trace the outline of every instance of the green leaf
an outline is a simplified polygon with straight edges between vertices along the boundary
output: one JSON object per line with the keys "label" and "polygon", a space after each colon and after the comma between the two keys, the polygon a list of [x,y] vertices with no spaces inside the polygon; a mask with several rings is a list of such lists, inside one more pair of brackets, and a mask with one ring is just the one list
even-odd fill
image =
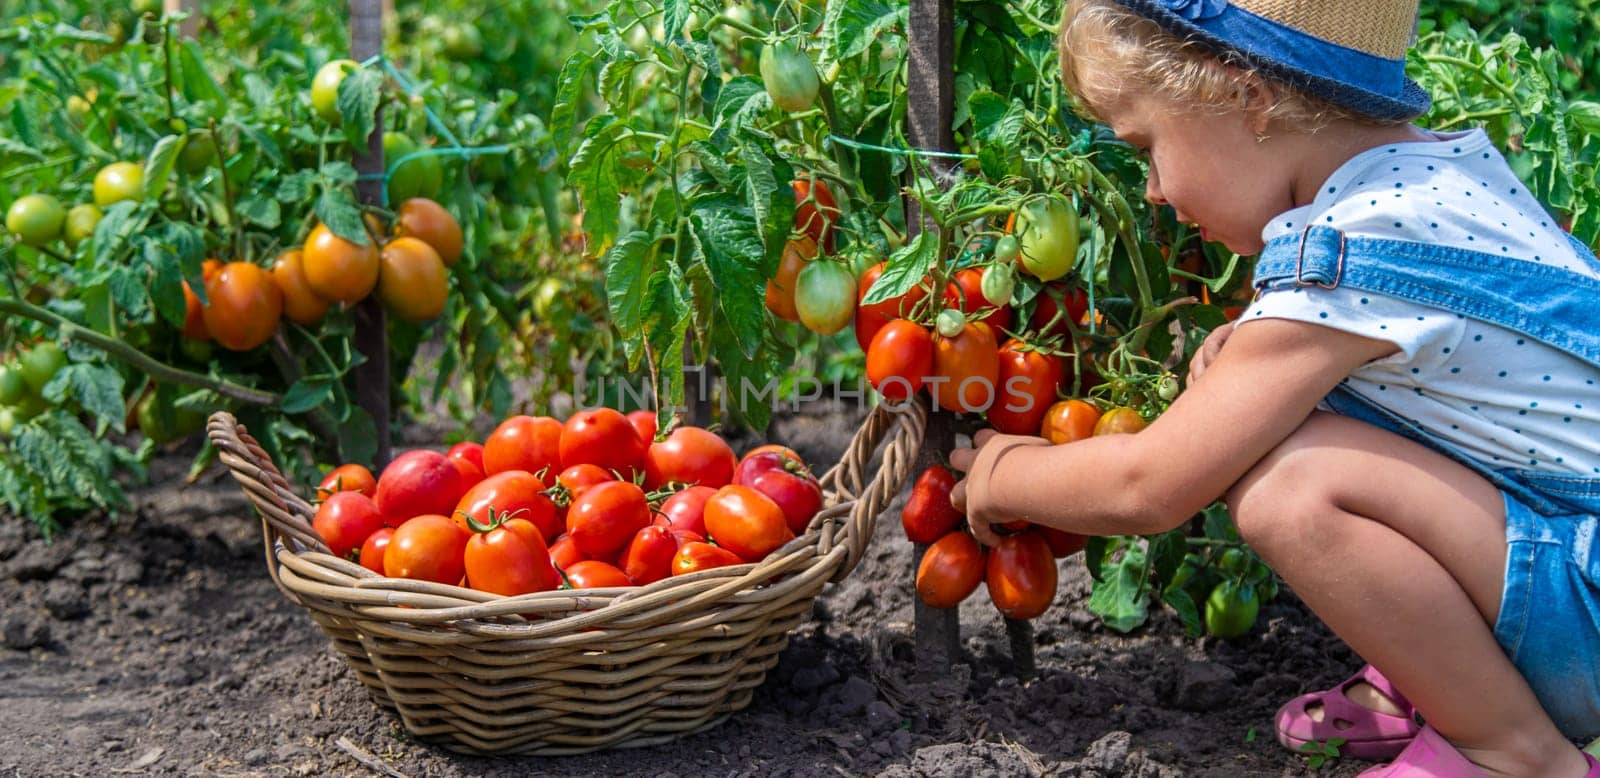
{"label": "green leaf", "polygon": [[564,65],[558,77],[549,130],[562,147],[571,147],[570,138],[584,94],[584,88],[588,74],[595,61],[594,55],[581,51],[572,55]]}
{"label": "green leaf", "polygon": [[241,198],[235,205],[235,210],[239,217],[260,227],[267,230],[275,230],[281,225],[281,212],[278,201],[261,195],[253,194]]}
{"label": "green leaf", "polygon": [[834,59],[847,59],[863,53],[876,43],[887,30],[897,25],[904,28],[910,5],[906,3],[891,4],[875,0],[852,0],[848,2],[829,3],[824,21],[824,44]]}
{"label": "green leaf", "polygon": [[685,289],[685,282],[682,276],[668,268],[652,274],[649,285],[649,295],[643,324],[645,339],[654,355],[656,390],[659,405],[678,407],[684,404],[683,363],[681,356],[690,319],[691,304]]}
{"label": "green leaf", "polygon": [[1567,117],[1581,130],[1592,135],[1600,136],[1600,102],[1584,100],[1579,100],[1567,103]]}
{"label": "green leaf", "polygon": [[143,191],[145,200],[158,201],[163,193],[185,142],[185,137],[180,135],[165,135],[153,146],[144,166]]}
{"label": "green leaf", "polygon": [[715,120],[713,139],[738,133],[761,118],[772,105],[771,99],[761,81],[749,75],[739,75],[725,84],[719,94],[714,111]]}
{"label": "green leaf", "polygon": [[754,358],[760,343],[761,333],[769,326],[765,310],[766,258],[765,247],[753,215],[734,195],[716,194],[695,198],[689,222],[697,252],[707,264],[719,298],[719,306],[728,327],[734,332],[746,358]]}
{"label": "green leaf", "polygon": [[[111,298],[115,304],[129,319],[140,320],[144,318],[149,306],[149,296],[148,285],[145,274],[124,266],[113,267],[108,277]],[[152,248],[159,252],[159,244],[145,243],[147,255]]]}
{"label": "green leaf", "polygon": [[382,74],[374,68],[352,68],[347,76],[338,86],[337,106],[342,119],[342,125],[347,142],[354,148],[364,149],[368,138],[375,126],[376,111],[379,103]]}
{"label": "green leaf", "polygon": [[189,102],[207,101],[219,107],[228,103],[224,94],[205,68],[201,51],[195,39],[184,39],[179,51],[179,62],[182,72],[181,92]]}
{"label": "green leaf", "polygon": [[1162,592],[1162,601],[1174,610],[1185,627],[1190,637],[1197,638],[1203,634],[1204,628],[1199,608],[1191,596],[1181,588],[1168,588]]}
{"label": "green leaf", "polygon": [[125,412],[122,396],[124,385],[122,375],[108,365],[96,363],[72,363],[58,371],[41,392],[45,400],[58,405],[73,401],[96,418],[101,430],[108,426],[123,433]]}
{"label": "green leaf", "polygon": [[281,203],[295,203],[310,198],[317,173],[310,170],[299,170],[281,177],[275,196]]}
{"label": "green leaf", "polygon": [[1207,539],[1239,543],[1241,539],[1235,527],[1225,504],[1219,501],[1212,504],[1203,511],[1204,519],[1204,532]]}
{"label": "green leaf", "polygon": [[360,407],[351,406],[349,416],[339,424],[339,454],[343,462],[370,462],[375,458],[377,434],[376,427],[370,414]]}
{"label": "green leaf", "polygon": [[795,176],[788,162],[772,148],[771,144],[763,139],[743,138],[738,147],[738,153],[744,169],[746,197],[767,250],[766,259],[762,266],[763,277],[771,277],[776,272],[787,237],[794,223],[794,195],[789,183]]}
{"label": "green leaf", "polygon": [[109,267],[117,264],[131,237],[144,230],[152,211],[151,207],[132,201],[122,201],[107,207],[104,216],[96,226],[93,239],[93,245],[96,266]]}
{"label": "green leaf", "polygon": [[288,414],[298,414],[312,410],[321,406],[332,398],[334,386],[333,380],[326,378],[302,378],[289,388],[282,401],[281,410]]}
{"label": "green leaf", "polygon": [[626,337],[633,337],[642,333],[645,316],[645,304],[650,294],[647,282],[655,270],[651,252],[652,236],[643,231],[634,231],[622,237],[602,258],[606,285],[608,305],[614,325]]}
{"label": "green leaf", "polygon": [[105,446],[91,435],[75,417],[57,410],[37,418],[20,428],[15,440],[15,450],[25,467],[43,482],[46,490],[56,499],[51,502],[100,507],[106,509],[126,509],[128,504],[121,490],[111,478],[111,464]]}
{"label": "green leaf", "polygon": [[745,358],[735,333],[725,328],[716,328],[712,334],[712,349],[723,376],[726,407],[753,429],[764,430],[769,425],[773,410],[779,400],[776,378],[792,356],[789,350],[773,339],[771,330],[765,330],[766,342],[754,360]]}
{"label": "green leaf", "polygon": [[1007,101],[1003,96],[986,89],[979,89],[969,99],[969,106],[977,137],[983,141],[1000,144],[1009,147],[1015,144],[1024,125],[1026,111],[1020,100]]}
{"label": "green leaf", "polygon": [[666,39],[670,40],[681,37],[682,30],[686,20],[692,11],[692,6],[690,0],[664,0],[663,4],[664,18],[664,25],[663,32]]}
{"label": "green leaf", "polygon": [[344,189],[328,188],[324,189],[315,206],[315,212],[318,218],[336,234],[345,239],[360,245],[368,245],[370,242],[361,216],[361,212],[350,192]]}
{"label": "green leaf", "polygon": [[860,302],[864,305],[885,301],[904,294],[923,280],[932,269],[937,259],[937,238],[932,232],[921,232],[914,239],[897,250],[891,255],[883,272],[873,284],[868,293]]}
{"label": "green leaf", "polygon": [[1087,608],[1099,616],[1107,627],[1116,631],[1126,633],[1144,624],[1148,617],[1149,598],[1145,588],[1148,580],[1146,552],[1135,543],[1125,547],[1120,557],[1107,563],[1102,569],[1104,579],[1094,584]]}
{"label": "green leaf", "polygon": [[0,136],[0,155],[17,155],[27,157],[36,161],[42,161],[46,159],[46,155],[32,147],[20,142],[4,136]]}
{"label": "green leaf", "polygon": [[620,140],[628,127],[610,117],[600,116],[591,120],[585,128],[585,137],[570,162],[568,183],[578,189],[583,209],[583,225],[589,236],[591,253],[607,248],[616,235],[620,214],[621,188],[618,171],[623,147]]}

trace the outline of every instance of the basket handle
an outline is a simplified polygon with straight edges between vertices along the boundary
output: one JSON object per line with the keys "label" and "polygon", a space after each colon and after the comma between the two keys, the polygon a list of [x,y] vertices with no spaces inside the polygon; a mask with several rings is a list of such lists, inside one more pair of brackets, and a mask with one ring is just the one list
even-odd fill
{"label": "basket handle", "polygon": [[274,540],[284,540],[288,546],[328,553],[332,553],[310,525],[314,510],[311,504],[296,494],[287,480],[258,443],[230,412],[218,411],[209,418],[207,428],[208,437],[219,452],[219,458],[229,469],[263,519],[266,536],[269,568],[275,569],[272,548]]}
{"label": "basket handle", "polygon": [[[924,441],[927,409],[920,397],[892,406],[878,405],[856,433],[840,462],[822,478],[823,485],[856,497],[850,516],[833,539],[846,548],[846,559],[831,581],[841,582],[858,564],[874,534],[878,517],[896,498],[909,479]],[[866,479],[870,462],[881,445],[882,457],[877,472]]]}

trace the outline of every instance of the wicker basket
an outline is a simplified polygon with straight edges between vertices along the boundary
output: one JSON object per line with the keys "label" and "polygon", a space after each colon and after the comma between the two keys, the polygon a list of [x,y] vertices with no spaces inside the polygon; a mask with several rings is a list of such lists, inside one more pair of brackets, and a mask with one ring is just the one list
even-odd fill
{"label": "wicker basket", "polygon": [[[396,712],[412,735],[460,753],[557,755],[660,744],[713,726],[748,704],[825,583],[840,580],[858,564],[881,514],[907,481],[923,439],[926,408],[915,402],[896,410],[876,408],[857,432],[841,462],[823,475],[824,507],[803,534],[759,563],[715,569],[628,589],[563,590],[504,597],[453,586],[382,577],[354,563],[332,556],[311,527],[312,510],[231,414],[214,413],[208,427],[209,437],[263,519],[268,571],[287,597],[306,608],[378,703]],[[883,455],[875,474],[868,469],[880,447]]]}

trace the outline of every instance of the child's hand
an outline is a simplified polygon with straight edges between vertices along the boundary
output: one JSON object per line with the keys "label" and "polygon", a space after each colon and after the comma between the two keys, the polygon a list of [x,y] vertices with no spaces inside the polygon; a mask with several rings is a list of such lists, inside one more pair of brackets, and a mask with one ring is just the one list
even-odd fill
{"label": "child's hand", "polygon": [[995,463],[1005,451],[1018,446],[1050,446],[1049,442],[1043,438],[1001,434],[992,429],[986,429],[975,433],[972,448],[960,448],[952,450],[950,457],[951,467],[966,474],[953,488],[951,494],[952,505],[966,515],[974,538],[981,544],[991,547],[998,544],[999,539],[990,528],[991,523],[1002,523],[1016,518],[996,514],[994,502],[991,498],[991,477]]}
{"label": "child's hand", "polygon": [[1192,384],[1198,380],[1219,352],[1233,331],[1236,322],[1228,322],[1212,331],[1207,337],[1202,346],[1191,358],[1189,374],[1187,383]]}

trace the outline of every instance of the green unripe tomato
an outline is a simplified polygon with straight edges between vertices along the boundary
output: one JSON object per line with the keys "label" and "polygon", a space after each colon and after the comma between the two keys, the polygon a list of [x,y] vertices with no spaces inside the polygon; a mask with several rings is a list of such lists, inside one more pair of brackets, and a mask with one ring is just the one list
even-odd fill
{"label": "green unripe tomato", "polygon": [[132,200],[137,201],[143,199],[144,171],[142,164],[130,162],[115,162],[105,166],[96,174],[93,184],[93,198],[96,205],[103,208],[124,200]]}
{"label": "green unripe tomato", "polygon": [[947,308],[939,313],[936,319],[936,329],[939,335],[945,338],[954,338],[960,335],[966,325],[966,320],[961,311]]}
{"label": "green unripe tomato", "polygon": [[539,321],[551,321],[558,308],[561,297],[567,293],[568,289],[567,283],[561,279],[551,276],[541,280],[534,293],[532,306],[534,314]]}
{"label": "green unripe tomato", "polygon": [[442,185],[442,167],[438,156],[432,155],[405,158],[424,149],[414,141],[400,132],[386,131],[384,135],[384,159],[389,172],[388,194],[391,207],[412,197],[436,198]]}
{"label": "green unripe tomato", "polygon": [[1015,226],[1023,269],[1042,281],[1051,281],[1066,275],[1074,266],[1079,242],[1078,216],[1066,200],[1058,196],[1032,201],[1018,212]]}
{"label": "green unripe tomato", "polygon": [[360,64],[350,59],[336,59],[325,63],[316,73],[311,88],[311,100],[314,111],[325,120],[335,125],[342,124],[342,117],[337,107],[338,88],[350,71],[359,68]]}
{"label": "green unripe tomato", "polygon": [[35,346],[20,356],[18,363],[25,381],[34,394],[40,393],[58,371],[66,366],[68,362],[65,352],[53,342],[46,341]]}
{"label": "green unripe tomato", "polygon": [[989,304],[996,306],[1005,306],[1009,303],[1014,291],[1015,281],[1015,275],[1011,265],[1007,263],[993,264],[984,270],[980,288],[984,298]]}
{"label": "green unripe tomato", "polygon": [[1204,619],[1207,632],[1214,636],[1227,639],[1237,638],[1247,633],[1255,623],[1259,612],[1259,601],[1253,586],[1229,579],[1221,582],[1213,589],[1206,601]]}
{"label": "green unripe tomato", "polygon": [[459,23],[446,26],[441,35],[444,53],[448,58],[459,61],[475,59],[483,54],[483,40],[478,28],[470,23]]}
{"label": "green unripe tomato", "polygon": [[792,44],[781,43],[764,47],[759,58],[759,67],[764,84],[774,104],[785,111],[796,112],[809,109],[816,100],[820,87],[818,74],[810,58]]}
{"label": "green unripe tomato", "polygon": [[7,439],[11,438],[16,427],[20,422],[17,411],[13,408],[9,406],[0,406],[0,439]]}
{"label": "green unripe tomato", "polygon": [[9,406],[17,404],[29,393],[29,389],[18,366],[11,364],[0,365],[0,405]]}
{"label": "green unripe tomato", "polygon": [[179,158],[182,169],[189,174],[196,174],[206,169],[217,156],[217,147],[214,138],[210,132],[199,132],[188,135]]}
{"label": "green unripe tomato", "polygon": [[845,263],[831,260],[818,260],[809,263],[798,272],[794,297],[795,309],[802,324],[812,331],[825,336],[836,334],[849,325],[855,312],[857,293],[856,277]]}
{"label": "green unripe tomato", "polygon": [[75,249],[81,241],[91,238],[98,224],[104,215],[100,208],[92,204],[84,203],[75,206],[67,211],[64,235],[65,240],[68,246]]}
{"label": "green unripe tomato", "polygon": [[1158,396],[1164,401],[1171,402],[1176,399],[1180,392],[1180,388],[1177,378],[1173,375],[1169,373],[1162,376],[1159,380],[1157,387]]}
{"label": "green unripe tomato", "polygon": [[1014,262],[1020,254],[1020,245],[1016,237],[1007,234],[996,241],[994,249],[994,257],[998,262],[1007,263]]}
{"label": "green unripe tomato", "polygon": [[39,246],[54,242],[61,236],[67,212],[54,196],[47,194],[31,194],[19,198],[13,202],[6,215],[6,229],[15,235],[22,244],[33,246]]}

